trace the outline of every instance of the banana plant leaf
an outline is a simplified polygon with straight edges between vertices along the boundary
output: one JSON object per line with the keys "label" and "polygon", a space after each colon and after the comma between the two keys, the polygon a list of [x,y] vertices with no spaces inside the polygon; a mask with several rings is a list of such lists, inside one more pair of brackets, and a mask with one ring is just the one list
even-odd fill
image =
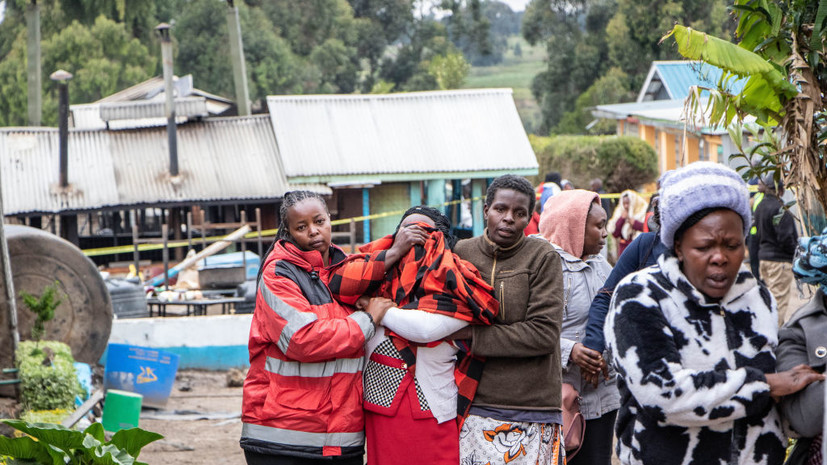
{"label": "banana plant leaf", "polygon": [[771,87],[774,91],[790,98],[798,93],[796,87],[786,80],[786,76],[774,66],[759,55],[735,44],[677,24],[661,41],[669,37],[674,37],[680,54],[689,59],[700,60],[718,67],[728,72],[741,76],[749,76],[760,75]]}

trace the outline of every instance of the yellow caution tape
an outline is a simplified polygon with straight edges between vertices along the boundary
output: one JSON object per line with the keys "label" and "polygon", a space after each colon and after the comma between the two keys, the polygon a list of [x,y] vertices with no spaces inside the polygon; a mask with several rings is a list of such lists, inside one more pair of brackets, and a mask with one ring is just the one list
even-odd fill
{"label": "yellow caution tape", "polygon": [[[122,246],[117,246],[87,249],[82,251],[88,257],[130,253],[134,252],[135,248],[134,245],[126,245]],[[403,214],[407,209],[349,218],[333,220],[331,222],[332,226],[348,224],[352,221],[357,222],[382,218],[399,215]],[[138,244],[138,252],[156,250],[160,250],[164,248],[164,244],[160,243],[154,243],[150,244]],[[203,239],[199,238],[193,238],[193,243],[211,243],[223,240],[225,236],[210,236]],[[482,200],[483,196],[470,199],[462,200],[455,200],[431,206],[437,208],[442,206],[455,205],[468,200],[475,201]],[[176,241],[167,241],[167,248],[188,247],[190,242],[183,240]],[[261,230],[261,237],[267,237],[274,236],[278,233],[278,228]],[[242,237],[246,238],[258,238],[257,232],[249,232]]]}
{"label": "yellow caution tape", "polygon": [[[404,209],[348,218],[332,220],[330,225],[334,226],[348,224],[352,221],[358,222],[401,215],[408,209]],[[135,249],[134,245],[126,245],[122,246],[117,246],[87,249],[83,250],[84,254],[89,257],[119,254],[133,253]],[[148,244],[138,244],[138,252],[140,252],[164,249],[164,244],[160,243],[154,243]],[[435,208],[459,204],[465,201],[477,201],[485,199],[481,196],[475,198],[460,200],[453,200],[440,204],[430,205]],[[199,238],[193,238],[193,243],[211,243],[223,240],[225,236],[210,236],[203,239]],[[188,247],[190,243],[186,240],[168,241],[166,247],[171,248]],[[261,230],[261,237],[267,237],[275,236],[279,232],[277,228]],[[618,199],[621,194],[616,194],[600,194],[600,198]],[[244,238],[258,238],[258,232],[251,232],[244,235]],[[651,195],[651,193],[644,193],[644,195]]]}

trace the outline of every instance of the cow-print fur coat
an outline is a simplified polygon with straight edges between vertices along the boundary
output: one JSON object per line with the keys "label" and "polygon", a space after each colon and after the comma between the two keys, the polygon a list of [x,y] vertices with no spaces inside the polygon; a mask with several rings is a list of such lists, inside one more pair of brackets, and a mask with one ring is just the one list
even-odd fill
{"label": "cow-print fur coat", "polygon": [[627,276],[616,288],[605,328],[606,339],[619,375],[618,385],[621,395],[621,405],[616,424],[618,456],[623,464],[689,465],[734,464],[781,464],[784,458],[786,441],[779,416],[763,374],[775,372],[775,349],[777,345],[777,313],[772,295],[743,266],[732,288],[720,302],[712,301],[692,286],[681,271],[678,260],[667,251],[653,266]]}

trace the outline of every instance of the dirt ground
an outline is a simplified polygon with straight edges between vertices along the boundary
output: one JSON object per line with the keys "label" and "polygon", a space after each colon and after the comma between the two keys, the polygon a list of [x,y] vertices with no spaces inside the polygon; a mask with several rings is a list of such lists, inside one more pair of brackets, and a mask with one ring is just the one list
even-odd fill
{"label": "dirt ground", "polygon": [[[164,410],[144,409],[139,424],[141,428],[162,434],[166,438],[146,446],[140,455],[140,461],[153,465],[244,464],[243,453],[239,446],[241,427],[240,419],[242,400],[242,387],[226,387],[226,372],[183,370],[178,373],[171,396]],[[210,414],[216,419],[196,419]]]}
{"label": "dirt ground", "polygon": [[[163,410],[144,409],[139,424],[141,428],[163,434],[165,438],[145,447],[140,456],[140,461],[153,465],[245,464],[244,457],[239,445],[241,426],[240,420],[242,397],[242,387],[227,387],[227,372],[220,372],[193,370],[179,370],[170,399]],[[15,418],[19,412],[19,405],[12,399],[0,397],[0,418]],[[808,291],[800,294],[798,289],[794,287],[792,307],[797,309],[809,299]],[[613,465],[619,464],[617,457],[613,457]],[[10,433],[0,428],[0,434]]]}

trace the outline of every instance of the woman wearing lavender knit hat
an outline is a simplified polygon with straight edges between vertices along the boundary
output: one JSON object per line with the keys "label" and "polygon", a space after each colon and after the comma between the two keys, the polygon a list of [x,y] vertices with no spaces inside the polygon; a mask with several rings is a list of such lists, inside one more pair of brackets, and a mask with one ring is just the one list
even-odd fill
{"label": "woman wearing lavender knit hat", "polygon": [[668,249],[655,265],[627,276],[616,288],[605,327],[606,339],[616,367],[621,401],[616,426],[618,456],[623,464],[781,464],[784,460],[786,440],[774,402],[782,396],[795,392],[825,377],[804,364],[776,374],[774,352],[778,342],[776,308],[772,296],[743,265],[745,235],[751,219],[746,184],[735,171],[717,163],[697,162],[671,173],[662,183],[660,194],[661,216],[661,239]]}

